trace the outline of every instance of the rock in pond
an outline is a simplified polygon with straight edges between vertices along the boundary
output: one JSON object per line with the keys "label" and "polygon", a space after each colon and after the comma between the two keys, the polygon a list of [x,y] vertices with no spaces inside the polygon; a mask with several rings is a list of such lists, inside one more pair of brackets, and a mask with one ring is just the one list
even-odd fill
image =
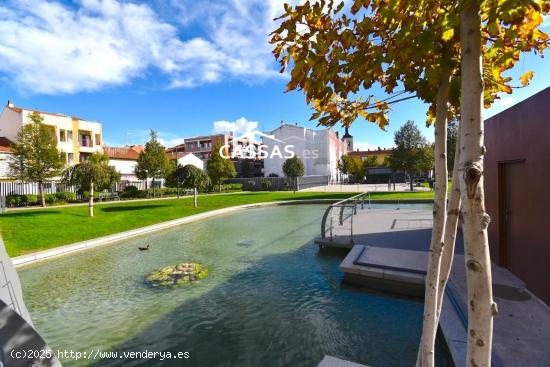
{"label": "rock in pond", "polygon": [[146,282],[153,286],[169,286],[186,284],[203,279],[208,275],[208,269],[202,265],[197,263],[181,263],[174,266],[168,266],[155,271],[147,277],[145,278]]}

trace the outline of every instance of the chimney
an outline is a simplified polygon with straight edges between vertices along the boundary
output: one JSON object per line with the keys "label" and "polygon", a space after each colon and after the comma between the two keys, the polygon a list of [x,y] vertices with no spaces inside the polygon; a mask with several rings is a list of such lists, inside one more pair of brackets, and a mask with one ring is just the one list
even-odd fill
{"label": "chimney", "polygon": [[14,103],[10,100],[8,100],[6,106],[10,108],[13,108],[14,107]]}

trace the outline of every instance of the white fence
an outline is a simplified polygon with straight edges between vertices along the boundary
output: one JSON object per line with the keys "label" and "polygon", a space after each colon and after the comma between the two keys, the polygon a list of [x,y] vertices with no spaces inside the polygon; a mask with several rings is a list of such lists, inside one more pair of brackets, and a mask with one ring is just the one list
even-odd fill
{"label": "white fence", "polygon": [[[30,182],[13,181],[11,182],[0,182],[0,196],[4,197],[10,195],[39,195],[39,187],[38,183]],[[44,183],[44,194],[51,194],[61,192],[71,192],[77,194],[77,190],[75,186],[67,185],[59,181],[48,181]]]}
{"label": "white fence", "polygon": [[238,183],[243,184],[243,190],[265,190],[267,185],[263,182],[270,182],[269,189],[275,191],[295,188],[300,189],[328,185],[330,180],[329,176],[303,176],[296,179],[285,177],[264,177],[242,178],[233,178],[226,180],[226,183]]}

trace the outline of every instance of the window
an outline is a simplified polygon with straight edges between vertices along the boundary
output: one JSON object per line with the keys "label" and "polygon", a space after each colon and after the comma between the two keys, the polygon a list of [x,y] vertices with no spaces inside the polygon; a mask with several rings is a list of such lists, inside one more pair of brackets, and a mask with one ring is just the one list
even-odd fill
{"label": "window", "polygon": [[72,153],[67,153],[67,164],[72,165],[74,162],[74,154]]}
{"label": "window", "polygon": [[72,130],[68,130],[66,131],[67,135],[67,141],[68,143],[72,143],[73,138],[73,134]]}
{"label": "window", "polygon": [[60,135],[60,142],[66,142],[67,138],[66,130],[62,129],[61,128],[59,133]]}
{"label": "window", "polygon": [[82,134],[80,136],[80,145],[84,147],[92,147],[92,143],[91,136]]}
{"label": "window", "polygon": [[101,145],[101,135],[99,134],[95,134],[95,145]]}

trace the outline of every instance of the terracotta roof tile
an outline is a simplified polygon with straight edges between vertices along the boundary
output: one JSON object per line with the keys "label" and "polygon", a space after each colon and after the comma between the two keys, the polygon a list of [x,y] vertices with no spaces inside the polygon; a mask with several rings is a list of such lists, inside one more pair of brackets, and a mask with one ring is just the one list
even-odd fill
{"label": "terracotta roof tile", "polygon": [[9,153],[11,152],[11,148],[14,143],[14,142],[5,137],[0,137],[0,152],[5,152]]}
{"label": "terracotta roof tile", "polygon": [[139,146],[132,146],[112,147],[104,146],[104,152],[107,154],[109,158],[113,159],[136,160],[139,158],[139,152],[143,151],[143,147]]}

